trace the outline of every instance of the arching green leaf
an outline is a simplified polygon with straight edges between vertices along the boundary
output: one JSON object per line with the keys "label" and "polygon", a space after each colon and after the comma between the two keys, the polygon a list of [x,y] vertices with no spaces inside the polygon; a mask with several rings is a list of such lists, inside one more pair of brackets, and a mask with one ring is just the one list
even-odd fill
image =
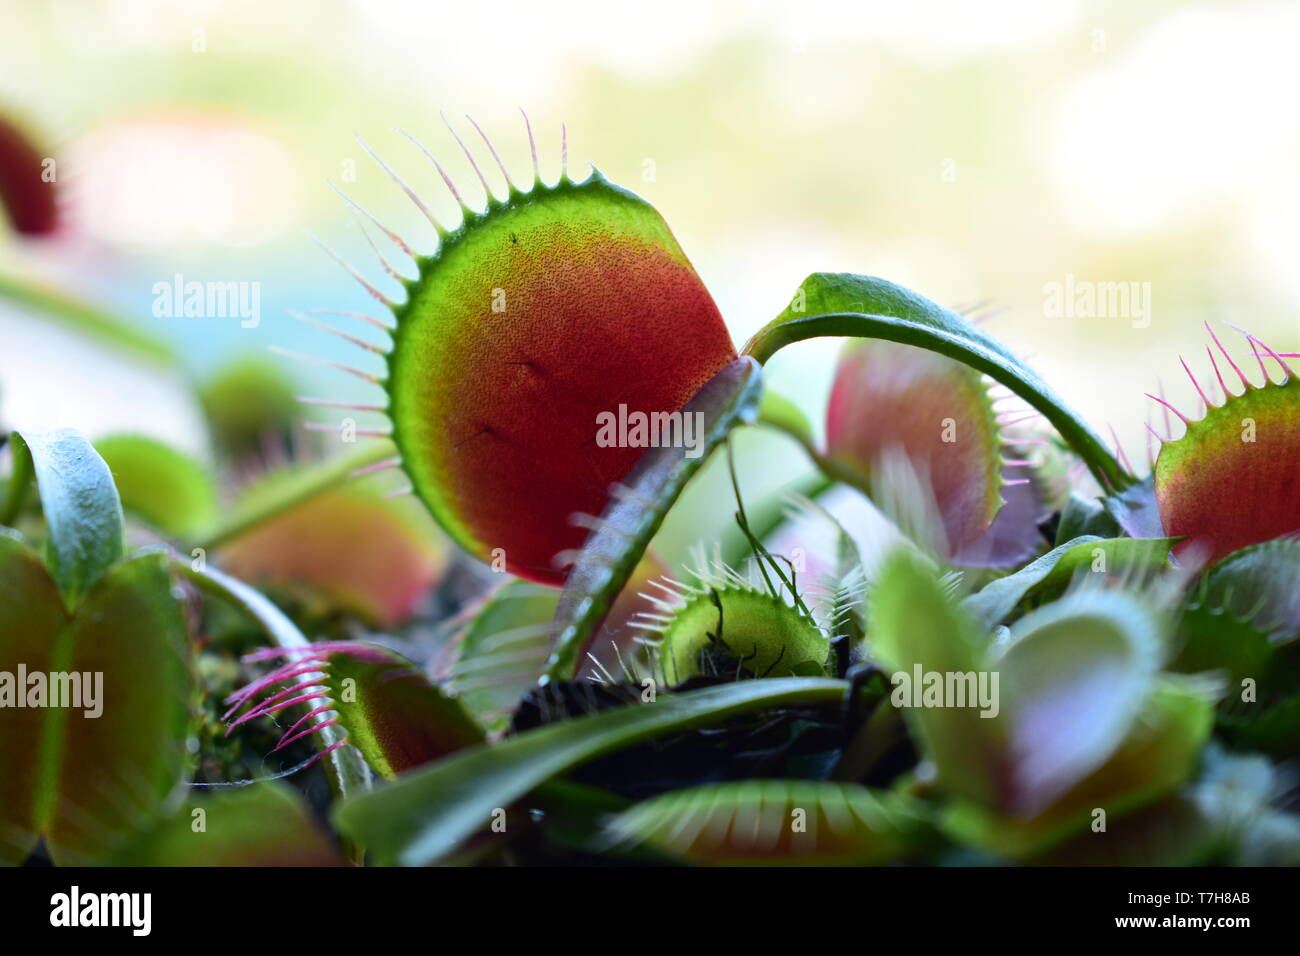
{"label": "arching green leaf", "polygon": [[1097,435],[1032,371],[996,340],[954,313],[902,287],[874,277],[841,273],[815,273],[805,280],[788,308],[753,337],[742,352],[764,363],[781,347],[804,339],[821,336],[846,336],[884,339],[929,349],[967,364],[1006,386],[1043,414],[1082,459],[1104,487],[1121,488],[1131,481]]}

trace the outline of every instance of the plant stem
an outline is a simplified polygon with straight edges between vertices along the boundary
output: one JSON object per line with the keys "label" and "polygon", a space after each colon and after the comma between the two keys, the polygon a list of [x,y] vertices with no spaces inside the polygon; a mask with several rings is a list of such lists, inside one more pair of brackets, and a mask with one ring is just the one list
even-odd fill
{"label": "plant stem", "polygon": [[816,467],[829,479],[858,488],[865,491],[863,480],[852,471],[822,454],[807,436],[780,419],[765,417],[761,415],[755,424],[781,432],[798,443]]}
{"label": "plant stem", "polygon": [[773,587],[771,580],[764,565],[769,564],[791,596],[796,607],[810,622],[813,617],[799,593],[795,583],[796,573],[791,563],[791,576],[787,578],[776,558],[764,548],[760,540],[752,531],[745,510],[736,472],[734,456],[734,447],[728,435],[727,444],[728,466],[737,508],[735,519],[742,533],[749,542],[759,570],[770,594],[779,600],[781,596],[779,590]]}
{"label": "plant stem", "polygon": [[85,302],[54,286],[20,277],[9,271],[0,271],[0,300],[7,300],[26,310],[41,313],[79,331],[87,333],[117,347],[164,366],[175,366],[176,356],[166,344],[138,329],[125,319]]}
{"label": "plant stem", "polygon": [[842,337],[877,338],[919,347],[942,354],[975,368],[1006,387],[1041,413],[1082,460],[1104,488],[1122,489],[1135,480],[1122,470],[1103,442],[1067,410],[1059,398],[1042,381],[1021,374],[1009,367],[1004,357],[978,343],[932,328],[919,328],[913,323],[895,317],[849,312],[834,312],[787,319],[783,317],[763,328],[747,344],[741,352],[764,364],[783,346],[815,337]]}

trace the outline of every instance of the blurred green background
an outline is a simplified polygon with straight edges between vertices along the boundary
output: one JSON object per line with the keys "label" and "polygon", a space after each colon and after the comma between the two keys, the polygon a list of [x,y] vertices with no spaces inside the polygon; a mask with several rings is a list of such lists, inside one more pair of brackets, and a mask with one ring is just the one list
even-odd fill
{"label": "blurred green background", "polygon": [[[310,229],[391,292],[330,179],[424,251],[433,249],[433,229],[353,139],[361,134],[451,225],[455,208],[428,161],[393,128],[403,126],[427,145],[471,198],[479,187],[438,115],[443,110],[472,145],[466,112],[481,122],[518,178],[530,165],[519,106],[530,112],[548,180],[558,172],[560,122],[568,123],[570,166],[579,175],[588,163],[657,204],[718,301],[738,343],[782,308],[807,272],[826,270],[880,274],[951,306],[985,302],[1003,310],[987,327],[1025,357],[1102,432],[1113,423],[1133,459],[1141,458],[1149,391],[1162,379],[1176,403],[1197,410],[1177,356],[1205,369],[1203,321],[1239,323],[1279,348],[1300,350],[1300,111],[1300,3],[1280,2],[1055,2],[775,3],[663,0],[653,3],[473,3],[289,0],[0,3],[0,112],[21,123],[57,161],[64,224],[51,239],[0,238],[0,267],[58,281],[171,344],[180,370],[164,373],[138,357],[113,355],[14,303],[0,303],[0,416],[7,425],[74,425],[93,435],[124,428],[151,432],[202,454],[200,418],[186,388],[232,357],[278,345],[378,370],[380,361],[286,316],[288,308],[375,309],[365,292],[310,241]],[[154,285],[184,279],[258,283],[261,323],[246,329],[237,318],[155,316]],[[1066,281],[1150,283],[1150,321],[1046,315],[1045,288]],[[775,384],[820,419],[837,344],[826,340],[787,351],[772,366]],[[284,360],[309,394],[374,398],[365,382]],[[762,480],[780,481],[804,467],[794,448],[766,457]]]}

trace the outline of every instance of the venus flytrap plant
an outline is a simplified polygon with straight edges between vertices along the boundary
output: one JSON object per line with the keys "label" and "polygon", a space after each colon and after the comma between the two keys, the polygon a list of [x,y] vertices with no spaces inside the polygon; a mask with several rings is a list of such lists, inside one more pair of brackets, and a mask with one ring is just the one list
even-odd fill
{"label": "venus flytrap plant", "polygon": [[[938,761],[971,768],[956,772],[963,803],[951,806],[949,834],[1020,857],[1032,857],[1087,824],[1081,801],[1105,796],[1119,815],[1169,792],[1189,775],[1194,753],[1207,733],[1205,697],[1197,690],[1155,676],[1165,652],[1152,613],[1115,591],[1085,590],[1030,617],[1005,656],[1016,692],[1025,695],[995,729],[974,725],[951,733]],[[851,276],[814,276],[784,315],[757,336],[744,351],[765,362],[779,346],[812,334],[863,334],[931,350],[970,367],[932,362],[955,384],[970,376],[975,413],[964,422],[989,441],[964,448],[971,466],[956,473],[983,477],[945,493],[947,527],[986,533],[1005,504],[1000,497],[1007,468],[1029,468],[1025,460],[1009,461],[977,374],[987,374],[1042,413],[1086,464],[1102,487],[1117,497],[1135,480],[1041,381],[992,339],[948,311],[881,281]],[[669,449],[649,452],[599,518],[567,581],[553,632],[555,651],[547,673],[560,682],[572,673],[573,650],[588,636],[679,491],[689,466]],[[1125,572],[1159,570],[1176,539],[1137,540],[1095,536],[1071,540],[1018,579],[972,599],[991,625],[1058,590],[1077,575],[1098,572],[1119,589],[1135,586]],[[683,602],[668,602],[652,625],[662,634],[674,671],[700,663],[701,639],[712,647],[724,631],[729,592],[706,588]],[[763,421],[791,431],[832,479],[844,479],[852,467],[834,457],[835,442],[827,454],[818,453],[795,417],[768,408]],[[916,614],[948,600],[942,593],[906,601],[895,594],[899,648],[916,644]],[[869,428],[889,427],[870,418],[880,401],[911,409],[897,389],[868,375],[860,414]],[[797,614],[780,601],[770,608],[773,620],[759,626],[776,660],[792,646],[775,619]],[[1023,534],[1020,559],[1032,553],[1038,513],[1030,509],[1011,518],[1011,530]],[[1065,687],[1084,710],[1042,710]],[[1093,516],[1080,511],[1074,526],[1114,532],[1096,508]],[[866,647],[876,649],[881,615],[866,607]],[[719,418],[718,434],[755,419],[753,413]],[[742,655],[729,648],[728,660],[739,663],[732,677],[748,676]],[[1143,764],[1150,770],[1142,784],[1124,783]],[[882,596],[902,589],[887,580],[874,582]],[[882,449],[890,440],[884,432],[866,436]],[[974,648],[958,664],[989,659]],[[404,810],[413,826],[418,801]],[[972,535],[957,533],[958,544],[970,543]],[[373,819],[358,809],[357,824]],[[939,745],[923,734],[925,749]],[[832,436],[852,434],[842,426]]]}
{"label": "venus flytrap plant", "polygon": [[[441,239],[437,254],[423,258],[387,227],[379,228],[418,265],[418,276],[410,280],[389,269],[407,290],[406,302],[397,303],[363,279],[368,292],[395,312],[391,348],[373,347],[387,356],[388,376],[360,375],[383,386],[394,438],[415,491],[456,541],[486,561],[499,552],[512,572],[548,584],[584,582],[586,575],[560,572],[584,537],[569,521],[576,512],[606,521],[620,510],[617,500],[607,507],[612,488],[626,488],[633,465],[647,468],[637,449],[610,449],[593,443],[597,415],[619,407],[676,413],[735,357],[714,304],[657,212],[641,199],[611,184],[596,171],[576,184],[567,173],[567,156],[556,185],[546,186],[535,161],[533,186],[521,192],[484,136],[508,190],[499,200],[469,150],[459,141],[482,184],[487,208],[472,209],[430,154],[433,163],[462,208],[462,223],[450,232],[429,213],[426,205],[383,161],[379,163],[427,216]],[[815,276],[801,289],[795,303],[746,348],[761,364],[784,344],[812,335],[857,334],[909,343],[969,362],[1039,408],[1077,448],[1107,486],[1122,487],[1128,480],[1101,443],[1026,367],[986,334],[953,313],[896,286],[861,276]],[[557,629],[552,675],[571,674],[575,657],[569,649],[581,645],[636,562],[592,571],[600,581],[591,600],[580,600],[584,619]],[[641,502],[639,510],[654,514],[669,506],[692,468],[682,465],[683,479]],[[729,373],[732,384],[714,384],[713,393],[745,388],[760,393],[757,370]],[[828,314],[851,305],[880,313]],[[654,377],[633,371],[653,358]]]}
{"label": "venus flytrap plant", "polygon": [[825,673],[830,639],[808,618],[771,595],[756,589],[730,586],[695,595],[661,623],[657,645],[666,683],[675,684],[694,676],[715,677],[821,676]]}
{"label": "venus flytrap plant", "polygon": [[[382,343],[323,326],[384,361],[383,375],[339,364],[380,391],[372,403],[305,402],[388,419],[351,455],[269,476],[220,512],[203,469],[138,439],[108,438],[103,457],[70,436],[18,439],[0,521],[43,537],[47,561],[7,530],[0,539],[0,657],[82,664],[95,645],[158,672],[150,695],[110,681],[138,735],[114,725],[99,769],[153,787],[130,827],[117,796],[89,808],[100,829],[79,828],[63,809],[62,754],[84,755],[85,728],[63,715],[32,718],[35,747],[0,738],[3,860],[19,863],[42,835],[55,860],[184,861],[176,830],[186,772],[190,643],[171,583],[176,572],[201,589],[202,650],[246,682],[225,695],[218,749],[274,728],[266,762],[294,760],[272,776],[324,769],[346,858],[380,864],[577,859],[721,864],[942,862],[970,849],[1020,863],[1125,858],[1128,848],[1188,835],[1178,861],[1295,859],[1300,833],[1293,817],[1255,800],[1269,828],[1203,828],[1229,805],[1209,770],[1219,740],[1284,758],[1300,752],[1300,617],[1295,600],[1300,483],[1293,357],[1247,337],[1267,382],[1254,385],[1214,339],[1245,390],[1231,393],[1211,351],[1222,398],[1161,449],[1151,476],[1139,477],[1026,365],[977,323],[876,277],[818,272],[742,350],[733,347],[714,302],[657,210],[599,174],[544,182],[530,128],[533,182],[520,189],[486,137],[488,172],[458,137],[483,190],[475,206],[428,155],[463,214],[449,229],[385,162],[377,161],[434,226],[440,245],[427,256],[357,207],[415,267],[410,278],[379,257],[405,294],[399,302],[351,269],[394,319],[340,312],[370,326]],[[736,429],[759,425],[787,433],[806,451],[816,474],[801,484],[790,524],[817,522],[833,544],[825,555],[794,554],[781,518],[791,496],[747,510],[730,456],[737,533],[731,545],[705,540],[693,569],[662,560],[650,546],[685,487]],[[439,623],[417,610],[455,562],[433,531],[348,479],[396,466],[447,537],[502,582]],[[797,405],[764,391],[764,367],[782,347],[824,334],[852,338],[836,373],[824,444]],[[286,856],[332,863],[277,785],[232,800],[221,780],[207,805],[255,832],[258,809],[283,804]],[[690,416],[695,439],[646,448],[599,441],[600,417],[624,410]],[[287,428],[281,392],[220,426],[224,463],[247,462],[255,436]],[[129,519],[177,544],[180,555],[123,558],[122,503]],[[869,500],[895,524],[888,539],[861,537],[838,496]],[[221,853],[253,860],[272,858],[264,836],[222,844]],[[248,650],[248,634],[220,616],[227,604],[275,646]],[[1005,398],[1024,403],[1053,430],[1028,434]],[[242,579],[266,582],[280,599],[307,587],[316,599],[279,606]],[[943,698],[970,675],[978,706]],[[404,653],[364,639],[373,626]],[[35,477],[44,521],[28,500]]]}

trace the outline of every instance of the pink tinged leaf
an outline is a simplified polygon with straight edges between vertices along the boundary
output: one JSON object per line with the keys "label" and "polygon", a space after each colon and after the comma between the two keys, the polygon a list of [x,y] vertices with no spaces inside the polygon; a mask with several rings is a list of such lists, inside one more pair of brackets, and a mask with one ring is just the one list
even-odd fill
{"label": "pink tinged leaf", "polygon": [[1001,439],[996,418],[980,374],[952,359],[909,346],[878,340],[856,340],[846,347],[837,370],[827,415],[827,456],[861,479],[860,485],[865,491],[887,455],[902,450],[913,470],[928,483],[945,535],[949,554],[956,554],[977,542],[989,529],[1002,506]]}
{"label": "pink tinged leaf", "polygon": [[1122,743],[1153,686],[1160,661],[1161,638],[1154,617],[1141,605],[1116,591],[1103,594],[1078,594],[1032,612],[1014,626],[1008,647],[991,666],[1001,674],[1000,689],[1005,708],[1010,788],[1005,809],[1016,816],[1032,817],[1040,813],[1108,759]]}
{"label": "pink tinged leaf", "polygon": [[983,534],[952,556],[953,563],[961,567],[979,567],[1006,568],[1025,561],[1039,550],[1042,540],[1037,524],[1044,516],[1044,495],[1033,475],[1032,462],[1008,462],[1004,472],[1002,506],[993,522]]}

